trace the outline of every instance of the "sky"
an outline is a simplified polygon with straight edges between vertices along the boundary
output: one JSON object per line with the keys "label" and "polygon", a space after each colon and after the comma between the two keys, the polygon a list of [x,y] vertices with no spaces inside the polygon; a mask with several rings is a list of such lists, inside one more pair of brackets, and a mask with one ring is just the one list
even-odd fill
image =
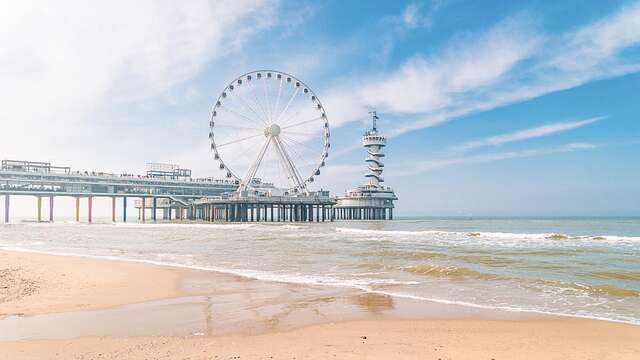
{"label": "sky", "polygon": [[369,123],[368,111],[375,109],[380,117],[378,128],[388,137],[385,161],[384,184],[396,189],[398,215],[461,216],[639,216],[640,210],[640,1],[473,1],[451,0],[413,1],[140,1],[59,1],[55,7],[44,1],[3,2],[0,7],[0,158],[46,161],[80,170],[97,170],[118,173],[143,173],[146,162],[168,162],[191,168],[196,177],[222,177],[209,146],[209,110],[227,84],[243,73],[258,69],[274,69],[293,74],[310,86],[325,107],[331,130],[331,148],[326,167],[313,185],[338,194],[363,182],[365,152],[359,141]]}

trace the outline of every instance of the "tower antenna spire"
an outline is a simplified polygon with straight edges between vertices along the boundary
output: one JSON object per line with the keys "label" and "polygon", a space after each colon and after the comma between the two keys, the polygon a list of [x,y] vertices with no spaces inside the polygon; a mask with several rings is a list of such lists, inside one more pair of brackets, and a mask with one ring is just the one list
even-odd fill
{"label": "tower antenna spire", "polygon": [[378,119],[377,112],[374,110],[368,112],[372,115],[372,129],[373,131],[377,131],[377,121]]}

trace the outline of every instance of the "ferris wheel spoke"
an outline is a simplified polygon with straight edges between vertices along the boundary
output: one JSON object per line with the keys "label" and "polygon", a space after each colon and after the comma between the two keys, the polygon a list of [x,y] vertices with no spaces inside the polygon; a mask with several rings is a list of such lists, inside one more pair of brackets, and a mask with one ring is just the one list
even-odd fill
{"label": "ferris wheel spoke", "polygon": [[296,89],[291,96],[288,101],[287,104],[283,110],[278,116],[276,119],[276,122],[278,122],[280,118],[284,115],[293,101],[297,95],[299,91],[299,87],[296,87]]}
{"label": "ferris wheel spoke", "polygon": [[268,116],[262,103],[259,101],[256,87],[253,85],[252,81],[248,81],[249,86],[252,88],[252,93],[251,91],[252,96],[255,101],[256,106],[260,111],[261,112],[263,117],[264,117],[264,121],[265,125],[269,123],[270,121]]}
{"label": "ferris wheel spoke", "polygon": [[228,111],[237,117],[248,121],[254,124],[263,125],[256,120],[249,117],[234,110],[229,107],[222,105],[221,108],[224,108],[225,111]]}
{"label": "ferris wheel spoke", "polygon": [[242,130],[246,130],[263,131],[263,129],[250,127],[245,127],[232,125],[228,125],[224,124],[226,125],[217,125],[214,127],[219,128],[226,128]]}
{"label": "ferris wheel spoke", "polygon": [[255,148],[250,146],[250,147],[245,148],[243,151],[238,154],[234,154],[234,157],[240,159],[242,159],[246,157],[251,151],[255,151]]}
{"label": "ferris wheel spoke", "polygon": [[292,120],[297,118],[297,117],[304,108],[301,106],[300,106],[295,113],[294,113],[285,120],[280,123],[280,126],[283,126],[287,124]]}
{"label": "ferris wheel spoke", "polygon": [[312,133],[302,132],[290,131],[289,130],[285,132],[282,132],[286,135],[291,134],[296,135],[313,136],[316,134]]}
{"label": "ferris wheel spoke", "polygon": [[260,114],[249,104],[247,100],[246,100],[236,91],[231,91],[231,93],[235,95],[245,107],[253,113],[263,124],[264,125],[266,125],[266,123]]}
{"label": "ferris wheel spoke", "polygon": [[274,109],[274,114],[277,113],[278,113],[279,109],[280,101],[282,90],[282,86],[283,80],[281,76],[279,83],[278,93]]}
{"label": "ferris wheel spoke", "polygon": [[269,86],[269,82],[268,79],[264,79],[266,80],[263,80],[263,90],[265,101],[266,108],[268,116],[268,123],[271,124],[273,115],[270,105],[271,102],[268,95],[267,87]]}
{"label": "ferris wheel spoke", "polygon": [[309,123],[313,121],[316,121],[323,118],[320,116],[315,118],[307,120],[306,120],[286,126],[280,128],[282,130],[298,126],[303,125],[307,123]]}
{"label": "ferris wheel spoke", "polygon": [[319,149],[315,149],[308,145],[300,141],[298,141],[289,136],[283,135],[282,136],[283,138],[288,141],[302,146],[312,151],[313,152],[317,152],[318,150]]}
{"label": "ferris wheel spoke", "polygon": [[261,136],[264,136],[264,134],[260,133],[260,134],[249,136],[242,138],[230,141],[227,142],[219,145],[216,145],[216,148],[219,148],[224,146],[238,143],[251,139]]}

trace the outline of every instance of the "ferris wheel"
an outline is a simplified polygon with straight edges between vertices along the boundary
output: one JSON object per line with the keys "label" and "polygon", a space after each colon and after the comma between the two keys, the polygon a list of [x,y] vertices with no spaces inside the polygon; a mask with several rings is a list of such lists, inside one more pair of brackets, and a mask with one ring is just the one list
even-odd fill
{"label": "ferris wheel", "polygon": [[318,98],[308,86],[294,76],[274,70],[261,70],[247,73],[233,80],[221,93],[211,110],[209,138],[211,142],[211,149],[220,170],[224,172],[226,177],[238,183],[240,190],[248,190],[258,183],[257,179],[293,193],[308,193],[307,185],[314,181],[324,167],[330,146],[330,135],[328,119],[322,104]]}

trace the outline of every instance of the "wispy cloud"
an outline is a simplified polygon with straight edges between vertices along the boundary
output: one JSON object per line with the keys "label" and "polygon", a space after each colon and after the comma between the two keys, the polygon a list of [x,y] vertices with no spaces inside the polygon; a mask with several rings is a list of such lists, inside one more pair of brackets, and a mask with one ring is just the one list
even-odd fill
{"label": "wispy cloud", "polygon": [[404,24],[408,27],[412,28],[417,26],[418,24],[418,17],[419,7],[416,3],[412,3],[407,6],[403,12],[402,16],[402,20]]}
{"label": "wispy cloud", "polygon": [[389,172],[396,176],[405,176],[414,175],[431,171],[436,169],[466,164],[485,163],[511,159],[526,158],[554,154],[572,152],[597,148],[598,145],[587,143],[571,143],[560,146],[547,148],[505,152],[477,155],[428,160],[412,162],[410,166],[397,166],[399,167]]}
{"label": "wispy cloud", "polygon": [[438,0],[434,0],[429,2],[413,2],[407,5],[398,19],[405,28],[412,29],[423,27],[430,27],[433,22],[433,17],[442,4],[442,2]]}
{"label": "wispy cloud", "polygon": [[606,117],[596,117],[592,118],[570,122],[560,122],[534,127],[500,135],[488,137],[478,140],[471,141],[460,145],[451,146],[450,150],[460,152],[462,152],[486,146],[493,146],[536,138],[548,136],[578,128],[594,123],[605,118]]}
{"label": "wispy cloud", "polygon": [[541,32],[522,14],[498,24],[480,35],[455,37],[448,48],[430,56],[417,55],[392,72],[373,76],[363,75],[354,79],[345,79],[350,85],[348,89],[340,86],[330,90],[325,98],[334,127],[366,116],[366,108],[373,106],[389,117],[398,118],[388,136],[397,136],[407,132],[434,126],[459,117],[527,100],[553,92],[578,86],[591,81],[640,71],[640,57],[632,55],[622,56],[623,52],[640,44],[640,2],[635,2],[600,20],[569,32],[555,36]]}

